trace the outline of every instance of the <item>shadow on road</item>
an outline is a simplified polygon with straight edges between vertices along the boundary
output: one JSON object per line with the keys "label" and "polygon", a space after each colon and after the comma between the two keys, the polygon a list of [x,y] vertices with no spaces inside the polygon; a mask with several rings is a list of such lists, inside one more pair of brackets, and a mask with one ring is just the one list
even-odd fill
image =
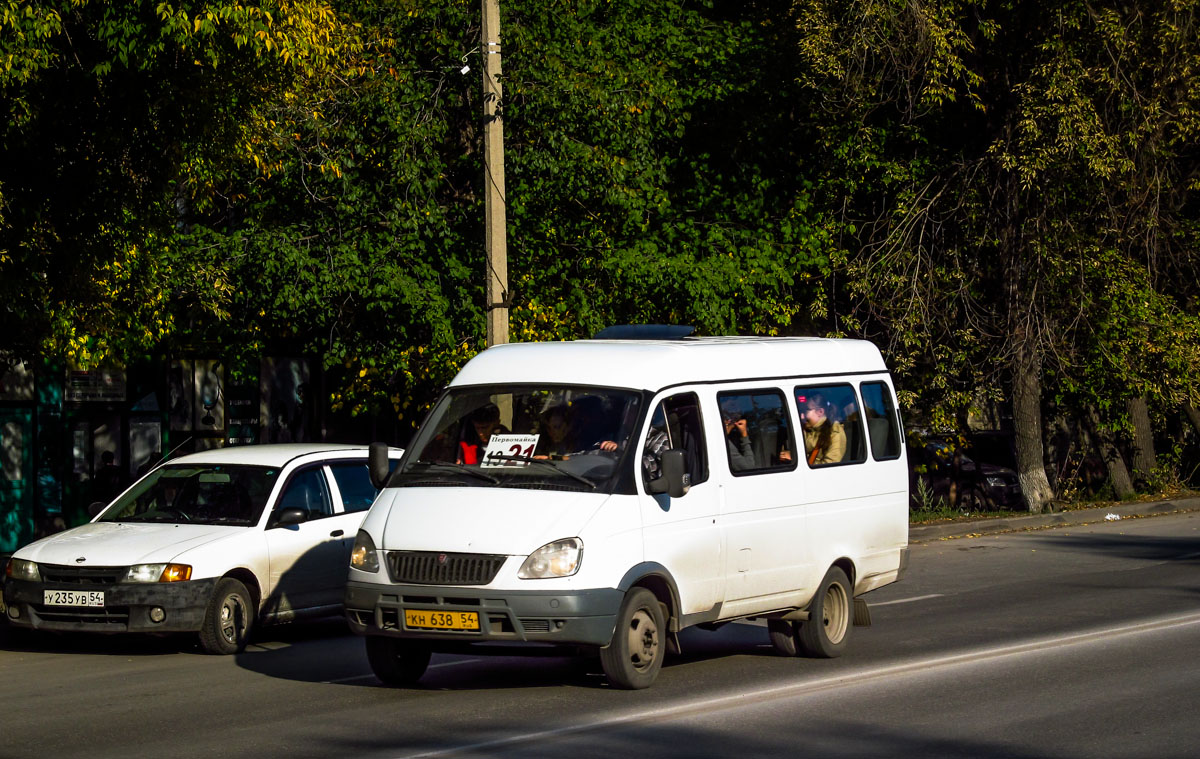
{"label": "shadow on road", "polygon": [[[80,632],[57,632],[19,628],[0,622],[0,650],[12,651],[124,656],[150,656],[184,654],[208,656],[200,647],[195,633],[173,633],[158,635],[133,633],[107,634]],[[349,637],[350,633],[343,618],[332,618],[274,625],[260,626],[252,631],[250,649],[288,645],[339,637]]]}
{"label": "shadow on road", "polygon": [[[428,671],[414,690],[475,690],[549,687],[609,688],[596,654],[577,653],[573,648],[498,647],[465,650],[450,654],[435,654]],[[370,672],[362,638],[349,634],[343,622],[332,621],[319,625],[312,623],[297,625],[294,634],[278,635],[283,628],[272,628],[271,640],[257,641],[236,657],[239,667],[274,678],[304,682],[316,682],[356,687],[383,687]],[[668,656],[664,664],[665,669],[731,656],[776,656],[770,645],[765,626],[734,623],[712,631],[689,629],[680,634],[682,654]]]}
{"label": "shadow on road", "polygon": [[1047,534],[1036,539],[1039,543],[1063,550],[1077,551],[1081,550],[1132,559],[1158,561],[1200,562],[1200,535],[1193,537],[1174,537],[1098,534]]}
{"label": "shadow on road", "polygon": [[133,634],[111,635],[100,635],[92,633],[64,633],[28,630],[1,623],[0,628],[0,650],[18,652],[36,652],[119,656],[123,657],[173,655],[198,649],[193,636],[179,635],[156,636]]}

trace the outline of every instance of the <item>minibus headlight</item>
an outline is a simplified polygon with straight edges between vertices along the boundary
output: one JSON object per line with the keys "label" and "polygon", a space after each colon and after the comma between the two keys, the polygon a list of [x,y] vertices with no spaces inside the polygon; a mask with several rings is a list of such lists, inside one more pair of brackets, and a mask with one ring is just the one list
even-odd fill
{"label": "minibus headlight", "polygon": [[25,581],[32,581],[37,582],[41,580],[40,571],[37,564],[32,561],[17,559],[10,559],[6,568],[6,576],[11,579]]}
{"label": "minibus headlight", "polygon": [[374,573],[379,571],[379,563],[376,548],[369,534],[363,530],[359,530],[350,557],[350,566],[360,571]]}
{"label": "minibus headlight", "polygon": [[193,568],[189,565],[166,563],[131,565],[122,581],[129,583],[140,583],[177,582],[189,580]]}
{"label": "minibus headlight", "polygon": [[583,547],[582,541],[577,538],[568,538],[546,544],[529,555],[518,572],[518,577],[522,579],[541,579],[571,576],[577,572],[581,562]]}

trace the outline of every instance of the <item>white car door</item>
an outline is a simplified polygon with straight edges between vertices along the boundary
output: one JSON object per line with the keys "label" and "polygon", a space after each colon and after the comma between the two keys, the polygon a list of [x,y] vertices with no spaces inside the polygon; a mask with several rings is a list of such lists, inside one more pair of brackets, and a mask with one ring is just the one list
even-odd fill
{"label": "white car door", "polygon": [[[708,476],[708,462],[698,396],[693,392],[675,392],[657,405],[642,436],[640,476],[643,493],[639,497],[643,528],[644,554],[646,561],[661,564],[671,572],[677,584],[683,614],[706,613],[721,601],[723,589],[722,534],[717,524],[719,488]],[[658,476],[658,459],[662,451],[669,448],[685,450],[691,489],[681,498],[672,498],[666,494],[648,494],[649,482]]]}
{"label": "white car door", "polygon": [[366,459],[331,462],[324,467],[332,493],[335,510],[334,516],[328,519],[331,539],[337,531],[341,531],[341,545],[338,557],[339,564],[337,580],[334,586],[335,596],[333,603],[342,604],[348,570],[350,555],[359,527],[378,492],[371,483]]}
{"label": "white car door", "polygon": [[[356,516],[338,514],[324,464],[318,463],[297,469],[289,478],[276,502],[266,533],[270,562],[270,591],[264,607],[265,613],[286,618],[296,611],[340,604],[348,565],[343,543],[347,539],[353,540],[354,532],[348,534],[343,518]],[[297,524],[277,525],[277,515],[289,507],[307,511],[307,520]]]}

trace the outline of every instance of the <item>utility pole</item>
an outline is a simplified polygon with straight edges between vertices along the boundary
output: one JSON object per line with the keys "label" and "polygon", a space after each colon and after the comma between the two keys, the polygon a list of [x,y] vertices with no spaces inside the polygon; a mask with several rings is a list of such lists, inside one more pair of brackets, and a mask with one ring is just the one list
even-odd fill
{"label": "utility pole", "polygon": [[502,102],[499,0],[482,0],[482,37],[481,52],[483,64],[485,196],[485,243],[487,264],[486,305],[487,322],[486,333],[486,346],[508,343],[509,301],[507,269],[505,193],[503,155],[503,111]]}

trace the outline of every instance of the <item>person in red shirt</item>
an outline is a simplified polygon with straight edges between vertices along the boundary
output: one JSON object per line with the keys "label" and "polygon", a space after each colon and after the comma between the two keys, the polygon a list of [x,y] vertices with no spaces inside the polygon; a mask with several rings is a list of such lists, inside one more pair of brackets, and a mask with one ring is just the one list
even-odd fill
{"label": "person in red shirt", "polygon": [[501,425],[499,408],[494,403],[489,403],[472,412],[463,428],[463,433],[458,445],[457,464],[479,465],[489,440],[493,434],[504,434],[508,431]]}

